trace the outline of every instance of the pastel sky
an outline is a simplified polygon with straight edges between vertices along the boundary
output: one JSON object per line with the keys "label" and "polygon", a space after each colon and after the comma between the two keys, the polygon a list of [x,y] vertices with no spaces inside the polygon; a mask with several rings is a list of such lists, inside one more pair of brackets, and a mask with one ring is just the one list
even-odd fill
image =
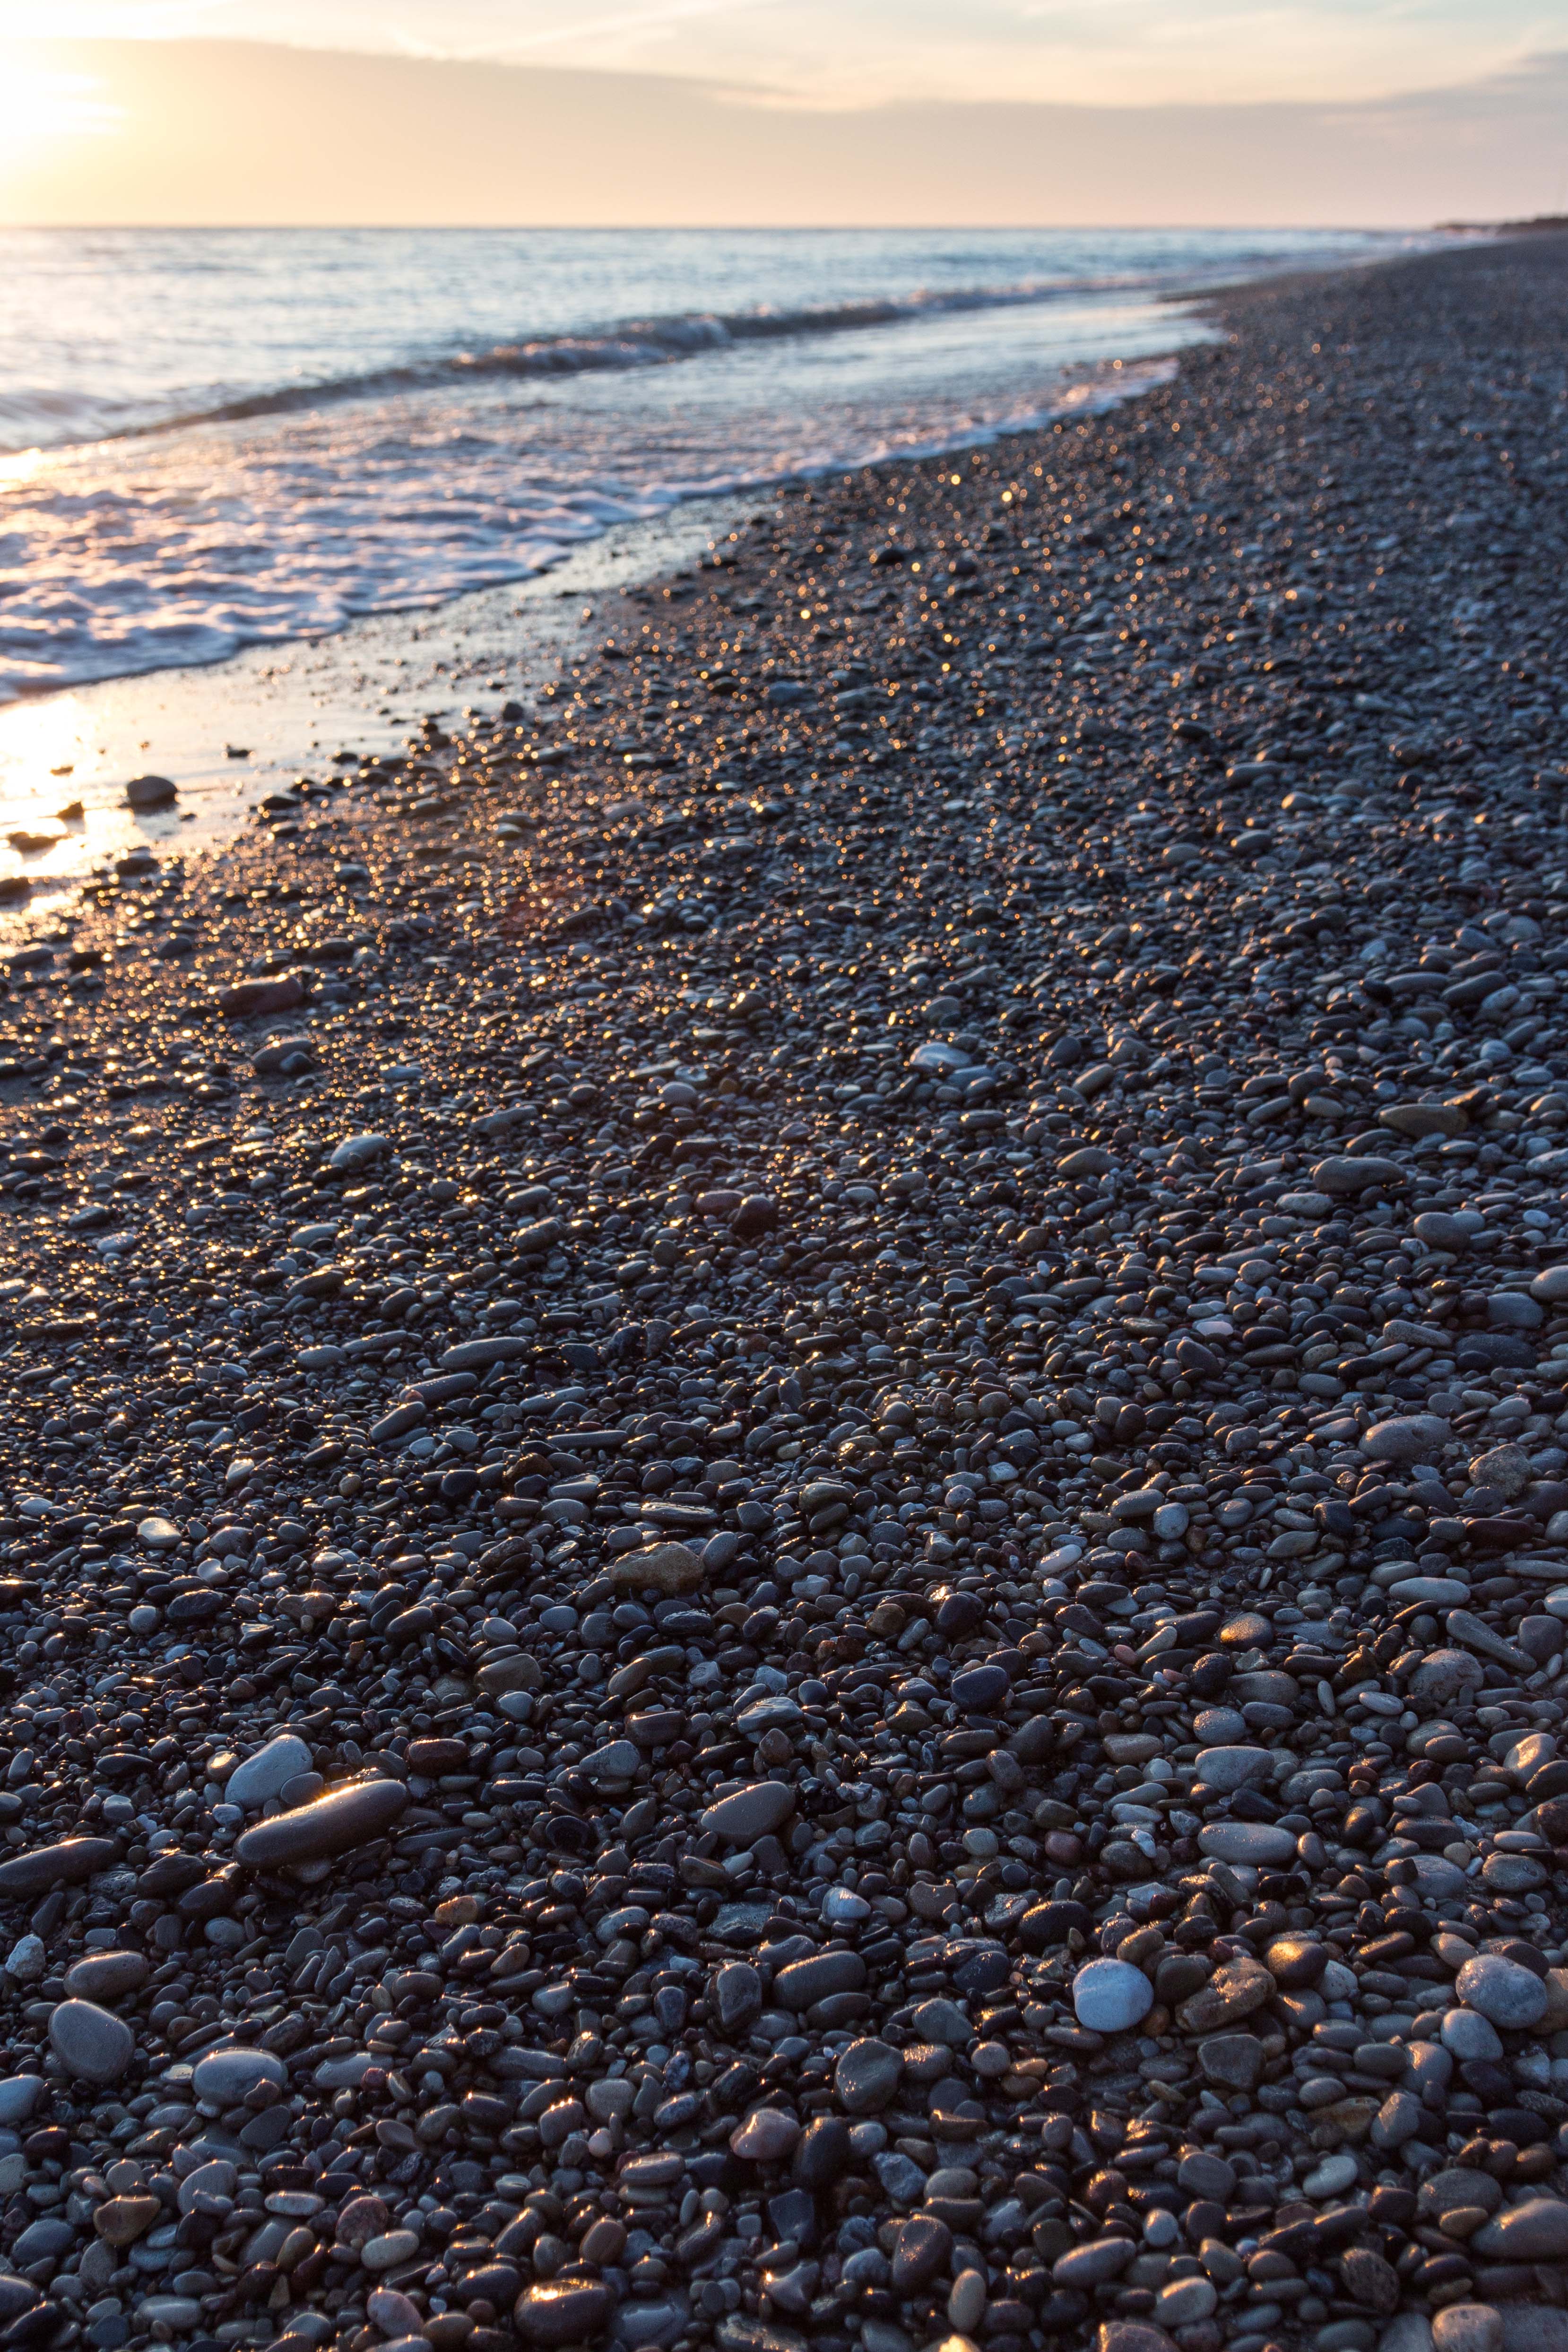
{"label": "pastel sky", "polygon": [[1560,0],[0,0],[0,36],[47,38],[222,37],[455,59],[486,58],[720,80],[816,102],[856,106],[914,99],[1115,105],[1363,99],[1465,83],[1568,43],[1568,7]]}
{"label": "pastel sky", "polygon": [[1568,0],[0,0],[0,224],[316,224],[1418,225],[1568,210]]}

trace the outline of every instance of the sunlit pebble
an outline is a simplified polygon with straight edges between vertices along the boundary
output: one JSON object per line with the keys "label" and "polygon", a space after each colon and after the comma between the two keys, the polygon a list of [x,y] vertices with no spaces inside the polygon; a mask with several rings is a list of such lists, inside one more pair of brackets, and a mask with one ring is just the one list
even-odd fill
{"label": "sunlit pebble", "polygon": [[[496,726],[442,714],[417,764],[287,806],[224,856],[131,878],[13,979],[14,1054],[61,1045],[46,1084],[10,1081],[7,1492],[2,2163],[75,2184],[5,2240],[18,2279],[77,2249],[92,2345],[225,2327],[257,2203],[344,2252],[297,2301],[452,2345],[453,2224],[489,2238],[497,2320],[533,2342],[601,2332],[635,2273],[643,2334],[806,2326],[836,2261],[858,2296],[887,2219],[907,2333],[1078,2328],[1124,2242],[1056,2231],[1097,2173],[1174,2189],[1230,2244],[1381,2184],[1379,2229],[1334,2256],[1357,2309],[1413,2303],[1416,2203],[1515,2200],[1475,2262],[1555,2260],[1562,2208],[1539,2037],[1568,2025],[1557,1894],[1560,1440],[1562,1061],[1550,782],[1534,784],[1533,651],[1558,642],[1563,562],[1546,509],[1506,566],[1507,514],[1452,542],[1427,526],[1490,497],[1450,425],[1503,387],[1515,469],[1543,476],[1554,425],[1531,341],[1562,335],[1552,262],[1490,254],[1236,302],[1239,336],[1134,408],[967,460],[957,479],[891,470],[783,499],[685,600],[633,603],[604,625],[643,655],[605,666],[591,730],[564,692]],[[1227,2274],[1173,2266],[1193,2231],[1148,2209],[1126,2319],[1199,2347]],[[201,2242],[116,2288],[174,2178]],[[781,2254],[758,2320],[733,2217],[760,2192]],[[1376,440],[1311,442],[1325,380]],[[1469,303],[1489,381],[1471,378],[1437,300]],[[661,736],[644,694],[702,705],[704,733]],[[1458,604],[1519,658],[1452,655]],[[733,696],[703,683],[746,610]],[[113,949],[155,907],[154,962]],[[251,979],[269,995],[220,1020],[215,992]],[[689,2272],[675,2242],[699,2226],[724,2250]],[[1441,2034],[1386,2021],[1450,2004]],[[627,740],[683,764],[625,769]]]}

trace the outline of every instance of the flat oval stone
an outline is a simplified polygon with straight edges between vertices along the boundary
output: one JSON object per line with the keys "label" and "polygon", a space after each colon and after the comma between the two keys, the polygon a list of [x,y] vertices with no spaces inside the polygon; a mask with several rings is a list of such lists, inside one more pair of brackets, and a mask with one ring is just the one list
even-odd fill
{"label": "flat oval stone", "polygon": [[612,1565],[612,1575],[616,1586],[634,1591],[650,1586],[667,1596],[676,1596],[697,1590],[705,1580],[704,1558],[685,1544],[671,1541],[645,1550],[621,1555]]}
{"label": "flat oval stone", "polygon": [[46,1892],[56,1886],[78,1884],[111,1865],[118,1859],[120,1849],[114,1842],[107,1838],[84,1836],[67,1840],[0,1862],[0,1896],[24,1896]]}
{"label": "flat oval stone", "polygon": [[1067,1154],[1057,1162],[1056,1173],[1071,1180],[1082,1177],[1102,1176],[1110,1172],[1114,1165],[1111,1154],[1101,1146],[1085,1146]]}
{"label": "flat oval stone", "polygon": [[267,2051],[253,2048],[233,2048],[212,2052],[199,2060],[193,2073],[192,2086],[198,2099],[227,2107],[237,2104],[260,2084],[268,2083],[281,2089],[287,2084],[287,2070],[281,2058]]}
{"label": "flat oval stone", "polygon": [[78,2079],[104,2086],[120,2079],[130,2064],[135,2044],[131,2028],[121,2020],[89,2001],[71,1998],[57,2006],[49,2018],[48,2035],[51,2048],[68,2074]]}
{"label": "flat oval stone", "polygon": [[1406,1466],[1436,1460],[1449,1439],[1449,1424],[1437,1414],[1419,1413],[1388,1418],[1371,1425],[1360,1439],[1361,1450],[1369,1459],[1396,1466]]}
{"label": "flat oval stone", "polygon": [[1461,1604],[1469,1598],[1470,1589],[1468,1583],[1450,1578],[1416,1575],[1389,1587],[1391,1598],[1401,1607],[1421,1602],[1437,1607],[1450,1607]]}
{"label": "flat oval stone", "polygon": [[794,1793],[787,1783],[776,1780],[756,1781],[709,1805],[700,1816],[700,1829],[734,1846],[747,1846],[780,1827],[794,1808]]}
{"label": "flat oval stone", "polygon": [[774,1979],[774,1997],[782,2008],[801,2011],[837,1993],[859,1991],[866,1983],[866,1964],[856,1951],[827,1951],[787,1964]]}
{"label": "flat oval stone", "polygon": [[1110,1957],[1089,1962],[1076,1973],[1072,1987],[1073,2010],[1080,2024],[1092,2032],[1113,2034],[1129,2031],[1146,2015],[1154,2004],[1154,1986],[1141,1969]]}
{"label": "flat oval stone", "polygon": [[1292,1832],[1267,1822],[1232,1822],[1207,1825],[1199,1831],[1197,1843],[1201,1851],[1225,1862],[1264,1867],[1283,1864],[1295,1857],[1296,1844]]}
{"label": "flat oval stone", "polygon": [[1480,2254],[1518,2263],[1556,2263],[1568,2256],[1568,2201],[1540,2195],[1499,2214],[1477,2231],[1469,2243]]}
{"label": "flat oval stone", "polygon": [[409,1790],[398,1780],[364,1780],[335,1790],[310,1803],[261,1822],[243,1833],[235,1849],[237,1861],[251,1869],[278,1869],[300,1863],[329,1858],[368,1843],[386,1832],[409,1805]]}
{"label": "flat oval stone", "polygon": [[1538,2024],[1545,2013],[1550,1999],[1546,1984],[1530,1969],[1496,1953],[1483,1953],[1464,1963],[1456,1979],[1456,1990],[1462,2002],[1501,2030],[1525,2031]]}
{"label": "flat oval stone", "polygon": [[1244,1612],[1226,1621],[1220,1629],[1218,1638],[1222,1650],[1231,1651],[1253,1649],[1272,1641],[1273,1627],[1270,1620],[1256,1612]]}
{"label": "flat oval stone", "polygon": [[68,1970],[65,1981],[68,1995],[96,2001],[112,2000],[140,1988],[150,1973],[150,1964],[145,1955],[138,1952],[115,1950],[88,1954]]}
{"label": "flat oval stone", "polygon": [[420,2236],[413,2230],[400,2229],[388,2231],[368,2241],[361,2250],[361,2263],[365,2272],[375,2274],[392,2270],[408,2262],[419,2252]]}
{"label": "flat oval stone", "polygon": [[531,2284],[521,2292],[513,2309],[517,2327],[528,2342],[546,2347],[564,2347],[597,2338],[604,2334],[615,2312],[615,2298],[610,2286],[600,2281],[555,2280]]}
{"label": "flat oval stone", "polygon": [[247,1810],[256,1810],[280,1794],[291,1779],[312,1769],[313,1759],[310,1748],[299,1736],[281,1732],[236,1767],[225,1784],[225,1801]]}
{"label": "flat oval stone", "polygon": [[1455,1356],[1459,1370],[1531,1370],[1536,1364],[1536,1350],[1531,1343],[1518,1334],[1496,1330],[1467,1333],[1459,1339]]}
{"label": "flat oval stone", "polygon": [[1119,2235],[1105,2235],[1068,2250],[1053,2262],[1051,2277],[1058,2285],[1082,2290],[1091,2289],[1121,2274],[1137,2250],[1133,2241]]}
{"label": "flat oval stone", "polygon": [[1497,2211],[1502,2201],[1501,2186],[1490,2175],[1472,2167],[1455,2165],[1427,2177],[1420,2185],[1418,2207],[1422,2220],[1467,2208],[1479,2208],[1488,2218]]}
{"label": "flat oval stone", "polygon": [[334,2230],[334,2243],[358,2252],[376,2235],[386,2230],[392,2218],[386,2200],[371,2193],[350,2197],[340,2209]]}
{"label": "flat oval stone", "polygon": [[1544,1319],[1544,1308],[1535,1299],[1523,1294],[1504,1291],[1492,1294],[1487,1299],[1488,1321],[1494,1329],[1532,1330],[1540,1328]]}
{"label": "flat oval stone", "polygon": [[1398,1162],[1372,1155],[1336,1155],[1316,1164],[1310,1172],[1313,1188],[1333,1199],[1352,1198],[1371,1188],[1403,1189],[1409,1181],[1406,1171]]}
{"label": "flat oval stone", "polygon": [[1234,2189],[1237,2178],[1234,2166],[1213,2151],[1194,2147],[1182,2158],[1177,2169],[1177,2184],[1193,2198],[1227,2203]]}
{"label": "flat oval stone", "polygon": [[1378,1124],[1409,1139],[1418,1139],[1432,1135],[1454,1138],[1464,1133],[1469,1124],[1466,1112],[1455,1105],[1429,1102],[1406,1102],[1387,1106],[1378,1113]]}

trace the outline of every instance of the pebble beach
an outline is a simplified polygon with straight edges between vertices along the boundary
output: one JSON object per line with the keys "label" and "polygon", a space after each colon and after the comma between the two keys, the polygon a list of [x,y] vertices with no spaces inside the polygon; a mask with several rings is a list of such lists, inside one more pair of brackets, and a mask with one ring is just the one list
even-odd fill
{"label": "pebble beach", "polygon": [[0,1014],[0,2345],[656,2352],[1568,2352],[1568,1746],[1562,1686],[1568,1601],[1568,714],[1562,709],[1568,239],[1542,236],[1239,291],[1211,306],[1221,333],[1139,398],[986,446],[762,495],[679,573],[616,593],[559,677],[497,711],[432,710],[401,744],[320,764],[210,853],[135,847],[27,923]]}

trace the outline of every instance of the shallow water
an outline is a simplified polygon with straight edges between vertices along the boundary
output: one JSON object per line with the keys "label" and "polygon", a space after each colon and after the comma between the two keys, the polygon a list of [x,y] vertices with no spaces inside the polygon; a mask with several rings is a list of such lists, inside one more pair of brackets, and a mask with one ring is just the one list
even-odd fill
{"label": "shallow water", "polygon": [[1207,331],[1174,297],[1246,274],[1391,252],[1406,240],[1338,233],[1148,232],[13,232],[0,239],[0,698],[214,659],[545,571],[582,542],[695,498],[990,437],[1114,388],[1129,369]]}

